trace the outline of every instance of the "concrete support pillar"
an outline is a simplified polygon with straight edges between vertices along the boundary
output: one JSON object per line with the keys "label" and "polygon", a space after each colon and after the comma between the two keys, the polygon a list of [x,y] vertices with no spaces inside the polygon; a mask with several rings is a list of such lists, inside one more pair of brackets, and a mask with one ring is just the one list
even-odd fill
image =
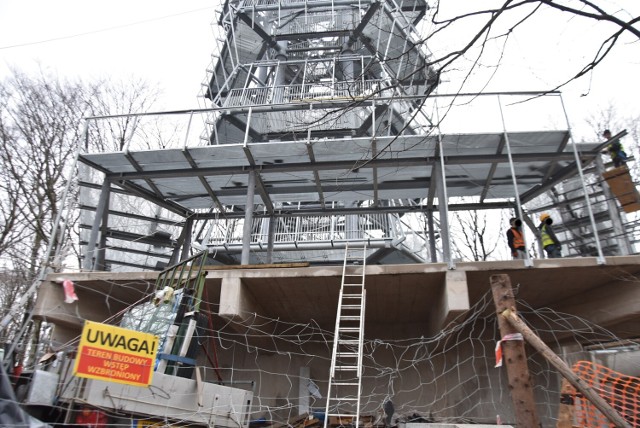
{"label": "concrete support pillar", "polygon": [[242,265],[247,265],[250,261],[250,249],[254,202],[255,186],[255,173],[252,169],[248,175],[247,195],[244,220],[243,231],[241,262]]}
{"label": "concrete support pillar", "polygon": [[[255,314],[263,312],[260,306],[251,293],[247,291],[246,286],[240,277],[224,277],[221,282],[219,315],[224,319],[238,321],[236,322],[250,324],[255,318]],[[240,327],[232,325],[231,328],[235,328]]]}
{"label": "concrete support pillar", "polygon": [[452,322],[466,312],[470,310],[470,304],[467,277],[466,272],[462,271],[451,270],[446,272],[444,284],[439,292],[432,310],[429,316],[429,334],[434,335],[446,328]]}

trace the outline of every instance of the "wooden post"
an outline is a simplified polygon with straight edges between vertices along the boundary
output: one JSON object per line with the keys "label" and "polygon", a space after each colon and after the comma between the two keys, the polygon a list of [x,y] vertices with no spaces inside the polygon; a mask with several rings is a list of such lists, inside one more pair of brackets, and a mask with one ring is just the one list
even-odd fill
{"label": "wooden post", "polygon": [[[502,343],[504,359],[507,371],[508,381],[514,407],[517,426],[526,427],[541,427],[535,408],[532,385],[527,363],[527,359],[523,340],[509,340]],[[491,275],[490,281],[495,305],[499,314],[510,308],[515,308],[515,300],[509,276],[505,274]],[[501,315],[497,320],[502,338],[519,332]]]}
{"label": "wooden post", "polygon": [[573,428],[575,397],[576,389],[563,377],[561,388],[561,397],[559,407],[558,418],[556,428]]}
{"label": "wooden post", "polygon": [[521,333],[527,342],[537,350],[579,391],[599,410],[604,414],[604,416],[618,428],[632,428],[624,418],[578,376],[574,373],[568,365],[545,344],[518,316],[513,309],[506,308],[502,313],[500,318],[504,318],[515,330]]}

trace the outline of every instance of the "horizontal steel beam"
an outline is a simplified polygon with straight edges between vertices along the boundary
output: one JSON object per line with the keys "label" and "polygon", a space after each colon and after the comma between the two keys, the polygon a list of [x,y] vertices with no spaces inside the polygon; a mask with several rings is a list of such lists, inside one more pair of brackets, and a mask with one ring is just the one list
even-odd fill
{"label": "horizontal steel beam", "polygon": [[[440,160],[438,156],[425,156],[421,157],[385,159],[376,159],[361,161],[352,161],[306,162],[282,164],[260,165],[253,166],[243,165],[225,167],[189,168],[160,170],[136,172],[123,172],[108,174],[108,178],[113,181],[185,177],[210,176],[223,176],[233,174],[247,173],[251,170],[255,170],[262,174],[290,172],[319,171],[364,169],[381,168],[401,168],[421,166],[431,166]],[[496,163],[509,163],[508,154],[488,154],[486,155],[453,155],[444,157],[445,165],[466,165]],[[571,161],[575,156],[571,153],[544,152],[546,153],[537,153],[512,154],[513,163],[523,163],[553,161]],[[591,160],[597,153],[585,152],[581,154],[583,160]],[[79,159],[84,162],[82,155]]]}

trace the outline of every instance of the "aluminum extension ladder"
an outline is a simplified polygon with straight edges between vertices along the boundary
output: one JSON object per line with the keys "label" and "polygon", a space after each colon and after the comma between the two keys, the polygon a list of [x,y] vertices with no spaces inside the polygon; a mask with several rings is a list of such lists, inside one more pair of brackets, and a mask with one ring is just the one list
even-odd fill
{"label": "aluminum extension ladder", "polygon": [[331,419],[333,425],[345,425],[359,427],[363,345],[365,305],[366,243],[346,244],[342,281],[336,318],[334,339],[324,421],[324,428],[328,427]]}

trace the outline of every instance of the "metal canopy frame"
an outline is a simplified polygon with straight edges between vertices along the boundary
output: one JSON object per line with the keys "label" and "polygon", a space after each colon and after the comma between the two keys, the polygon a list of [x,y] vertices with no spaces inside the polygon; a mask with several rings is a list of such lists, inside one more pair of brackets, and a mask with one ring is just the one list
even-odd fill
{"label": "metal canopy frame", "polygon": [[[442,243],[442,259],[453,268],[448,223],[448,211],[508,208],[523,216],[522,206],[571,176],[582,176],[582,166],[598,157],[597,144],[574,144],[568,128],[549,131],[550,109],[537,109],[547,116],[534,125],[533,116],[520,110],[532,100],[557,99],[558,91],[479,94],[435,94],[440,75],[430,64],[430,54],[416,26],[428,8],[425,0],[382,1],[325,0],[274,2],[270,0],[228,1],[222,6],[211,67],[203,86],[203,97],[209,100],[211,108],[190,112],[184,145],[152,151],[132,134],[124,152],[82,154],[78,160],[105,175],[100,196],[92,194],[95,210],[85,217],[84,226],[91,231],[87,246],[89,253],[104,253],[107,237],[129,238],[138,244],[162,241],[173,252],[169,263],[187,257],[192,236],[213,253],[232,262],[241,248],[241,264],[250,263],[250,251],[266,251],[268,264],[276,251],[292,251],[292,260],[305,255],[297,250],[335,249],[348,240],[369,239],[367,247],[380,250],[374,259],[394,248],[412,260],[414,249],[398,246],[405,239],[402,214],[419,211],[427,217],[431,261],[436,261],[435,230],[439,226]],[[110,206],[109,200],[122,196],[147,200],[155,207],[134,214],[149,218],[147,225],[118,233],[133,216],[119,214],[128,206],[138,207],[134,200]],[[200,141],[188,143],[193,114],[206,113]],[[172,216],[171,232],[158,230],[159,206]],[[104,254],[85,260],[86,268],[105,265]],[[506,115],[500,96],[516,96]],[[441,121],[438,100],[446,96],[448,105]],[[223,229],[224,240],[199,239]],[[493,125],[471,130],[460,126],[486,122]],[[302,235],[297,232],[309,225],[318,227]],[[119,120],[115,116],[90,120]],[[589,213],[595,236],[594,215]],[[527,128],[518,127],[525,118]],[[204,223],[212,225],[206,233]],[[453,124],[455,129],[441,128]]]}
{"label": "metal canopy frame", "polygon": [[[297,215],[343,210],[348,212],[386,210],[391,207],[377,205],[378,200],[407,199],[433,201],[436,197],[432,189],[439,177],[432,172],[439,159],[436,150],[437,137],[433,136],[403,136],[317,141],[260,143],[241,145],[225,145],[102,154],[82,154],[80,161],[104,173],[107,181],[121,188],[125,192],[148,200],[184,217],[209,217],[204,211],[214,208],[245,206],[250,170],[256,173],[257,204],[268,207],[262,215],[280,215],[282,210],[274,207],[274,203],[301,203]],[[449,198],[479,197],[478,202],[449,203],[449,209],[482,209],[513,206],[512,199],[515,195],[508,156],[504,151],[504,133],[441,135],[446,173],[446,186]],[[509,133],[517,190],[523,204],[569,176],[577,173],[573,152],[567,148],[568,131]],[[580,144],[579,152],[583,162],[592,161],[598,156],[597,144]],[[245,209],[238,211],[223,211],[224,217],[243,218]],[[374,201],[362,209],[350,202]],[[394,207],[393,211],[413,211],[416,207]],[[387,148],[376,154],[374,145]]]}
{"label": "metal canopy frame", "polygon": [[[439,210],[442,228],[449,229],[446,220],[448,211],[495,209],[517,209],[517,200],[524,204],[572,175],[578,175],[575,151],[568,149],[569,131],[464,134],[409,135],[262,143],[255,143],[85,154],[78,156],[81,162],[104,174],[103,198],[108,199],[111,192],[144,199],[182,218],[179,222],[147,217],[148,221],[181,227],[199,220],[234,219],[249,224],[256,218],[291,218],[307,216],[337,216],[424,213],[430,218],[430,236],[433,228],[433,211]],[[142,214],[110,210],[104,201],[100,207],[83,205],[85,210],[96,212],[94,226],[83,225],[94,234],[102,230],[100,246],[106,246],[106,237],[174,249],[170,258],[159,253],[148,252],[169,264],[189,255],[183,230],[178,241],[166,236],[154,236],[101,229],[109,214],[134,219],[146,218]],[[224,245],[220,260],[233,263],[233,254],[242,253],[242,263],[248,263],[248,251],[265,251],[263,244],[246,242]],[[599,157],[602,144],[579,144],[577,150],[582,167]],[[279,246],[275,251],[314,250],[322,246],[309,241]],[[386,238],[371,243],[371,248],[389,252],[390,242]],[[111,244],[111,250],[138,253],[145,252]],[[343,244],[331,241],[331,248],[342,248]],[[104,256],[97,258],[101,268],[105,265]],[[448,230],[442,231],[444,239],[448,241]],[[86,259],[85,268],[95,266]],[[506,152],[507,138],[511,154]],[[271,244],[267,249],[271,253],[275,250]],[[515,198],[514,182],[518,193]]]}

